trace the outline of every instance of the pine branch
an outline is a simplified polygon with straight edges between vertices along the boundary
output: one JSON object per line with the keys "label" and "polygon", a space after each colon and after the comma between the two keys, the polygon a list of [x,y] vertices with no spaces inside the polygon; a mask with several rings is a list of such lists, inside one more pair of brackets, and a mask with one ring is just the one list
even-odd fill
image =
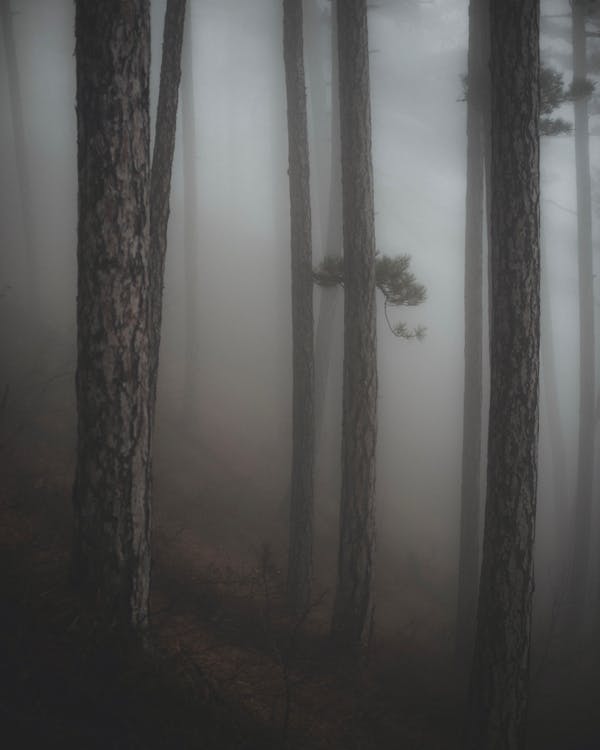
{"label": "pine branch", "polygon": [[[393,257],[377,254],[375,261],[376,286],[382,293],[384,297],[384,314],[390,331],[398,338],[423,340],[425,333],[425,329],[422,325],[411,329],[404,323],[391,324],[388,314],[388,307],[415,306],[419,305],[426,300],[426,289],[423,284],[418,283],[415,276],[410,270],[410,256],[405,254]],[[343,258],[327,256],[317,269],[313,270],[313,279],[316,284],[325,288],[344,286]]]}

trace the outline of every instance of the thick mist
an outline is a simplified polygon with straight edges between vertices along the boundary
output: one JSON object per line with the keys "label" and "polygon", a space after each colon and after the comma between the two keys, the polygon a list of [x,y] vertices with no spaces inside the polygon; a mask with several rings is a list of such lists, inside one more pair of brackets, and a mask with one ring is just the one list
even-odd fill
{"label": "thick mist", "polygon": [[[202,543],[200,554],[224,564],[253,566],[266,546],[279,569],[284,568],[291,451],[291,338],[288,164],[281,3],[274,0],[210,0],[190,3],[171,196],[154,458],[155,536],[170,539],[182,534]],[[370,65],[377,249],[387,255],[410,254],[413,273],[427,289],[427,300],[418,307],[390,311],[391,319],[427,328],[423,341],[398,339],[391,333],[378,297],[378,398],[376,628],[383,638],[398,633],[446,652],[453,647],[459,536],[464,355],[464,271],[466,164],[466,103],[461,79],[467,67],[467,2],[377,2],[369,10]],[[76,246],[77,218],[74,11],[72,0],[12,0],[10,17],[14,59],[5,27],[0,61],[0,443],[9,456],[36,454],[48,434],[63,457],[62,488],[68,494],[74,466]],[[572,134],[541,138],[542,336],[536,572],[534,659],[543,660],[566,579],[565,543],[576,484],[579,340],[575,166]],[[325,294],[337,294],[335,332],[316,461],[315,556],[319,592],[334,589],[339,496],[343,292],[314,287],[315,322]],[[320,59],[307,69],[315,266],[325,257],[330,188],[331,42],[328,2],[305,16],[306,49]],[[542,58],[570,80],[572,73],[568,38],[541,37]],[[590,109],[594,232],[599,225],[600,110]],[[165,1],[152,3],[152,113],[156,105]],[[595,504],[591,590],[598,592],[600,505]],[[545,1],[543,14],[568,12],[566,0]],[[194,181],[196,202],[186,206],[186,186]],[[572,120],[572,104],[563,104],[559,115]]]}
{"label": "thick mist", "polygon": [[[199,502],[207,473],[234,495],[228,502],[284,513],[290,462],[291,332],[286,128],[279,4],[267,0],[250,4],[231,1],[191,5],[192,70],[188,78],[193,94],[194,151],[183,154],[181,117],[177,136],[166,271],[157,432],[157,493],[172,498],[182,491],[190,503]],[[392,315],[428,329],[423,342],[396,340],[380,313],[378,324],[380,396],[377,499],[380,551],[386,562],[378,574],[386,579],[388,563],[402,575],[419,567],[439,588],[440,616],[449,629],[452,621],[459,504],[462,397],[465,114],[461,78],[466,68],[466,4],[382,4],[370,12],[372,106],[377,246],[385,254],[409,253],[416,277],[427,287],[426,303]],[[27,411],[43,389],[46,399],[59,390],[62,410],[68,413],[74,368],[74,329],[76,206],[73,10],[70,2],[23,2],[14,4],[12,19],[23,126],[24,164],[18,166],[6,62],[0,75],[2,176],[1,180],[2,384],[9,387],[8,410]],[[576,239],[572,137],[544,138],[542,149],[544,281],[548,288],[565,466],[564,487],[572,491],[576,444],[577,328]],[[317,527],[336,533],[339,445],[339,377],[340,342],[333,359],[318,468]],[[539,546],[538,585],[551,597],[554,488],[544,397],[541,393]],[[183,161],[195,172],[197,203],[193,210],[197,241],[194,279],[185,263]],[[323,256],[329,177],[326,166],[312,164],[315,262]],[[184,476],[168,479],[168,447],[183,415],[194,441],[182,449],[191,454]],[[191,400],[185,374],[188,295],[195,295],[193,332],[198,355]],[[164,3],[153,3],[153,76],[157,85]],[[311,35],[326,78],[331,52],[328,30],[316,28]],[[568,43],[541,44],[547,59],[567,57]],[[321,138],[329,149],[328,123],[313,121],[310,141]],[[18,168],[25,168],[28,205],[25,210]],[[29,221],[33,258],[28,259],[23,223]],[[316,287],[314,296],[317,317],[322,296],[333,292]],[[316,84],[308,82],[309,107]],[[180,105],[190,95],[183,85]],[[592,160],[598,146],[592,137]]]}

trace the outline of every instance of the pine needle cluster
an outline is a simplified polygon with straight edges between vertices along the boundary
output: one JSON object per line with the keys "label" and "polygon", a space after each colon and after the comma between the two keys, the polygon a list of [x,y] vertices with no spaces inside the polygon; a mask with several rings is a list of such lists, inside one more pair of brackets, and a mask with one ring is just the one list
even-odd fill
{"label": "pine needle cluster", "polygon": [[[400,338],[423,340],[426,330],[423,326],[409,327],[403,322],[392,324],[388,316],[388,307],[415,306],[419,305],[426,300],[426,289],[422,284],[418,283],[415,276],[410,270],[410,256],[405,254],[392,257],[377,253],[375,260],[375,266],[376,286],[382,293],[384,297],[384,312],[388,326],[394,335]],[[316,284],[325,288],[344,286],[343,258],[327,256],[317,269],[313,270],[313,279]]]}

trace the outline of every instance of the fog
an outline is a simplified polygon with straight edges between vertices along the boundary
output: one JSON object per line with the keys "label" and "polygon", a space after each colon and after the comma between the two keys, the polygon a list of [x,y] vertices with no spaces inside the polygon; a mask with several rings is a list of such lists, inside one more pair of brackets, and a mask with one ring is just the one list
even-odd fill
{"label": "fog", "polygon": [[[288,161],[281,3],[274,0],[208,0],[191,3],[191,49],[184,50],[184,76],[193,87],[193,148],[184,152],[181,115],[178,124],[171,198],[155,442],[155,536],[183,533],[203,541],[203,556],[250,566],[266,543],[284,569],[291,454],[291,338]],[[466,106],[461,80],[467,65],[467,3],[456,0],[377,2],[369,11],[370,63],[377,249],[389,255],[409,253],[413,272],[428,291],[423,305],[390,313],[394,320],[427,327],[423,342],[394,338],[378,301],[378,396],[376,627],[380,634],[408,633],[440,650],[452,650],[456,604],[460,500],[464,350],[464,256],[466,169]],[[60,464],[61,487],[68,494],[74,466],[75,408],[74,396],[77,208],[74,13],[72,0],[12,0],[11,14],[22,109],[22,155],[15,132],[15,99],[10,87],[6,33],[0,66],[0,387],[4,395],[0,440],[4,452],[40,482]],[[541,325],[552,346],[558,399],[549,404],[543,351],[540,399],[539,478],[537,535],[534,655],[545,647],[566,574],[563,555],[565,506],[572,507],[577,468],[579,335],[574,137],[565,135],[541,139],[543,278],[549,302]],[[338,294],[335,335],[316,465],[315,551],[319,589],[332,591],[335,581],[339,488],[343,293],[314,287],[315,321],[324,295]],[[314,98],[326,91],[325,114],[331,109],[329,4],[322,0],[320,25],[305,34],[322,59],[307,68],[315,266],[325,256],[329,193],[329,121],[319,122]],[[152,112],[156,103],[165,2],[152,2]],[[197,242],[192,260],[186,259],[185,168],[195,174],[197,203],[192,210]],[[571,79],[569,42],[542,37],[542,57]],[[590,117],[594,231],[598,220],[599,115]],[[562,458],[553,453],[548,408],[558,405]],[[591,591],[600,590],[598,534],[594,531]],[[543,13],[567,12],[567,0],[544,1]],[[179,109],[192,103],[184,84]],[[600,529],[600,505],[596,502],[593,530]],[[572,121],[572,105],[563,105],[560,115]],[[320,68],[323,81],[309,80]]]}

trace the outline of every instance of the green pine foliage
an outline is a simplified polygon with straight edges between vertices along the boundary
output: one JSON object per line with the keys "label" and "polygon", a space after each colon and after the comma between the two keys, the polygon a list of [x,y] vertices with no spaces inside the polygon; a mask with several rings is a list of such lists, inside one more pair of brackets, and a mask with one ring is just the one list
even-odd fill
{"label": "green pine foliage", "polygon": [[569,135],[572,131],[572,123],[560,117],[551,117],[552,113],[563,104],[571,100],[568,90],[565,86],[562,73],[546,65],[542,65],[540,72],[540,135],[546,136]]}
{"label": "green pine foliage", "polygon": [[[572,123],[560,117],[551,117],[552,113],[562,105],[584,96],[591,96],[594,90],[594,83],[589,79],[573,82],[569,87],[565,86],[562,73],[546,65],[542,65],[540,72],[540,135],[545,136],[567,135],[572,132]],[[467,101],[469,96],[469,89],[467,75],[462,75],[461,80],[463,95],[462,101]]]}
{"label": "green pine foliage", "polygon": [[540,71],[540,114],[544,117],[551,115],[553,111],[567,100],[563,77],[562,73],[546,65],[542,65]]}
{"label": "green pine foliage", "polygon": [[570,86],[565,92],[566,100],[571,101],[575,101],[579,99],[592,97],[595,89],[595,82],[589,78],[582,78],[580,79],[574,79]]}
{"label": "green pine foliage", "polygon": [[[426,300],[426,289],[422,284],[418,283],[415,276],[410,270],[410,256],[406,254],[392,257],[377,253],[375,261],[376,286],[382,293],[384,297],[384,312],[388,326],[394,335],[400,338],[423,340],[426,330],[422,325],[411,328],[402,322],[393,325],[388,315],[388,307],[417,306]],[[344,279],[343,258],[327,256],[319,267],[313,271],[313,279],[316,284],[325,288],[344,286]]]}
{"label": "green pine foliage", "polygon": [[543,136],[569,135],[572,131],[572,123],[562,118],[541,117],[540,120],[540,135]]}

